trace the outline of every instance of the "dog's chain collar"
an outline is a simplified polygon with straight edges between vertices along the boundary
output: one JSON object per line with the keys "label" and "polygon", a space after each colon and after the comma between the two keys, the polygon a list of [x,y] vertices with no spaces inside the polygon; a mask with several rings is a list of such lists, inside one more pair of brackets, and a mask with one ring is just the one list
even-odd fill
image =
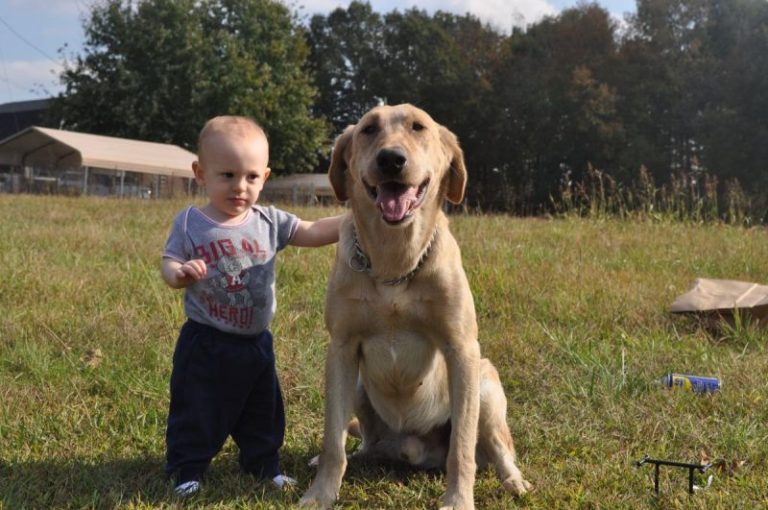
{"label": "dog's chain collar", "polygon": [[[348,262],[351,269],[357,272],[366,273],[370,273],[372,268],[369,258],[360,245],[356,234],[356,230],[353,225],[352,231],[353,247],[353,252]],[[431,238],[415,267],[408,273],[397,278],[382,281],[382,284],[390,286],[395,286],[407,282],[413,278],[423,265],[430,253],[437,235],[437,227],[433,233]]]}

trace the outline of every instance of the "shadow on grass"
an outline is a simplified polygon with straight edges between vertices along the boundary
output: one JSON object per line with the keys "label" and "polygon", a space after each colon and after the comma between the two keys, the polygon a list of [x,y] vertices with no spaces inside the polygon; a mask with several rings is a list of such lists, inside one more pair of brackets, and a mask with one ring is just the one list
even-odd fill
{"label": "shadow on grass", "polygon": [[110,459],[77,459],[22,462],[4,462],[0,467],[0,501],[8,508],[39,508],[102,507],[114,506],[122,502],[137,499],[147,502],[159,502],[172,497],[164,478],[161,458],[146,458],[124,459],[114,458]]}
{"label": "shadow on grass", "polygon": [[[163,457],[158,455],[132,458],[57,459],[22,462],[0,461],[0,508],[115,508],[129,503],[154,508],[178,507],[182,501],[174,495],[172,482],[165,478]],[[268,508],[281,507],[295,503],[314,477],[317,471],[307,466],[309,458],[306,450],[285,449],[281,451],[282,463],[287,473],[299,478],[299,485],[289,493],[281,492],[249,475],[240,472],[235,449],[222,452],[214,461],[203,479],[203,491],[188,502],[193,506],[210,504],[220,507],[249,506],[257,501]],[[445,474],[439,470],[421,470],[400,462],[354,458],[350,458],[345,481],[369,487],[392,483],[406,485],[423,483],[425,477],[441,477]]]}
{"label": "shadow on grass", "polygon": [[[174,494],[172,482],[167,479],[164,472],[164,460],[160,455],[135,458],[79,459],[21,462],[0,461],[0,508],[114,508],[130,502],[154,508],[175,507],[182,501]],[[272,502],[277,506],[288,503],[299,496],[284,493],[250,475],[240,472],[235,454],[226,451],[216,458],[203,479],[204,490],[189,502],[214,504],[228,506],[239,506],[255,498],[264,503]],[[305,458],[306,452],[283,452],[284,459],[289,463],[296,463]]]}
{"label": "shadow on grass", "polygon": [[[363,458],[351,456],[344,476],[344,481],[366,485],[381,483],[394,483],[406,486],[412,483],[423,483],[424,477],[442,479],[445,475],[445,470],[433,468],[426,469],[413,466],[405,462],[382,458]],[[312,475],[313,479],[315,472],[313,469]]]}

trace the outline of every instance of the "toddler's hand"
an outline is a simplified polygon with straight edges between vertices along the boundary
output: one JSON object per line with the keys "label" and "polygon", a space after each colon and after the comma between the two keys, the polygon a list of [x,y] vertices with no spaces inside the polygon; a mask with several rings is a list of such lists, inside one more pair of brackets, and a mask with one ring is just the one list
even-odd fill
{"label": "toddler's hand", "polygon": [[201,259],[194,259],[186,262],[177,269],[175,275],[180,285],[188,286],[204,278],[207,273],[207,264]]}

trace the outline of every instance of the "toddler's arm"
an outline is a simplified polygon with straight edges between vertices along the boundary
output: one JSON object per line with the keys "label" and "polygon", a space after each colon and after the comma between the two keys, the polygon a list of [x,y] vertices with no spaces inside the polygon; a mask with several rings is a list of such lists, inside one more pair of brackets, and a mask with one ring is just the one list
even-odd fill
{"label": "toddler's arm", "polygon": [[182,263],[173,259],[165,257],[162,261],[161,273],[164,280],[170,287],[177,289],[187,287],[205,277],[207,273],[207,266],[202,259],[195,259]]}
{"label": "toddler's arm", "polygon": [[339,229],[342,219],[345,215],[328,217],[315,221],[308,221],[300,220],[299,224],[295,233],[289,244],[301,247],[317,247],[333,243],[338,242],[339,238]]}

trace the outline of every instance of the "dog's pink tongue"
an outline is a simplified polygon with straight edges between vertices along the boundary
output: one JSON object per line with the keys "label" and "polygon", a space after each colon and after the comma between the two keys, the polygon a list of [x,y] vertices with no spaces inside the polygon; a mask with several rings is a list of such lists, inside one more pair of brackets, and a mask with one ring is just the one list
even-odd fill
{"label": "dog's pink tongue", "polygon": [[410,209],[411,205],[416,202],[418,187],[407,187],[399,184],[391,183],[380,185],[378,192],[376,203],[381,210],[386,221],[393,222],[401,221],[406,215]]}

